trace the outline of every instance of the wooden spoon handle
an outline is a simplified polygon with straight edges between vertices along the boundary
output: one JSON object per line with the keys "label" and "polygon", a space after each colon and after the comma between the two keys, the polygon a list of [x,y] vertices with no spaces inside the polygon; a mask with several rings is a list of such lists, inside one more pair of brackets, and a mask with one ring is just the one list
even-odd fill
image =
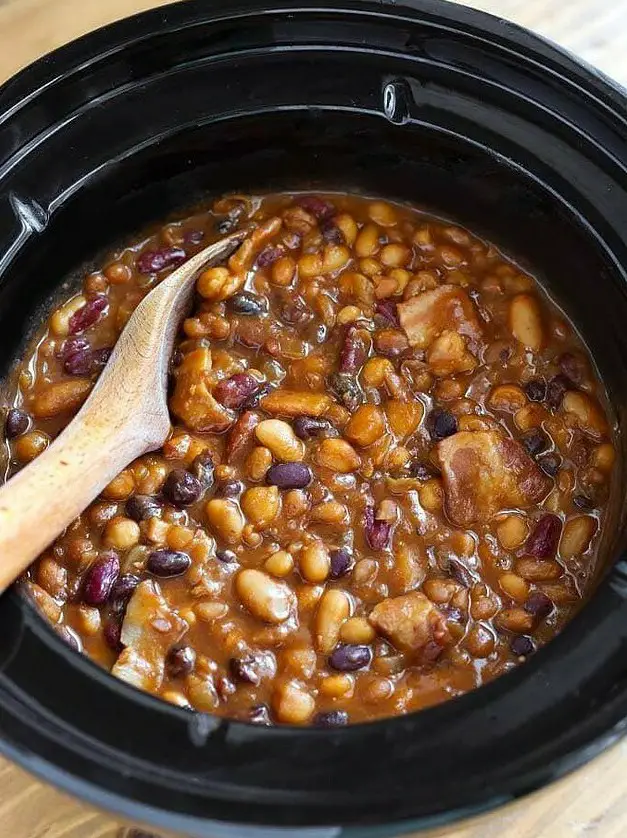
{"label": "wooden spoon handle", "polygon": [[0,489],[0,592],[4,591],[29,565],[84,509],[129,462],[142,453],[140,440],[129,436],[113,438],[114,434],[102,423],[94,425],[89,414],[85,418],[77,417],[50,447]]}

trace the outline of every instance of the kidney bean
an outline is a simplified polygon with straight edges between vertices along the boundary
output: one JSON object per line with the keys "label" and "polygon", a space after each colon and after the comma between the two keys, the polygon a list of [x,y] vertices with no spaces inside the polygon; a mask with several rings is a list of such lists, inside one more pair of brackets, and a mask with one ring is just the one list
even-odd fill
{"label": "kidney bean", "polygon": [[186,254],[184,250],[178,247],[169,247],[156,250],[150,250],[143,253],[138,258],[136,263],[138,271],[143,274],[149,274],[158,272],[166,268],[179,266],[186,258]]}
{"label": "kidney bean", "polygon": [[540,559],[552,559],[556,554],[562,527],[561,521],[557,516],[550,514],[545,514],[536,523],[534,528],[529,536],[525,545],[525,552],[532,557]]}
{"label": "kidney bean", "polygon": [[561,464],[561,459],[558,454],[551,453],[538,458],[538,464],[545,473],[550,476],[555,476],[557,473]]}
{"label": "kidney bean", "polygon": [[259,406],[261,399],[268,395],[273,389],[272,385],[268,382],[267,382],[259,386],[257,390],[247,397],[243,404],[241,405],[241,409],[245,411],[249,411]]}
{"label": "kidney bean", "polygon": [[545,400],[547,391],[547,385],[542,379],[533,379],[524,386],[524,390],[529,400],[535,402],[541,402]]}
{"label": "kidney bean", "polygon": [[283,248],[270,245],[268,245],[258,255],[256,262],[259,267],[266,267],[272,264],[280,258],[283,254]]}
{"label": "kidney bean", "polygon": [[198,245],[203,241],[205,234],[203,230],[197,229],[193,229],[185,231],[183,239],[186,244],[194,245]]}
{"label": "kidney bean", "polygon": [[91,349],[91,344],[88,338],[84,336],[73,336],[64,340],[57,355],[63,362],[70,356],[78,352],[89,350]]}
{"label": "kidney bean", "polygon": [[30,416],[25,412],[17,408],[11,408],[7,413],[5,424],[5,435],[8,440],[13,439],[25,433],[30,428]]}
{"label": "kidney bean", "polygon": [[114,651],[118,653],[124,648],[121,639],[122,623],[119,618],[111,618],[105,623],[103,631],[103,637],[107,645]]}
{"label": "kidney bean", "polygon": [[389,545],[392,528],[390,522],[375,520],[374,506],[368,505],[364,512],[364,529],[367,542],[372,549],[378,551],[388,549]]}
{"label": "kidney bean", "polygon": [[228,408],[235,409],[239,409],[243,407],[249,397],[253,395],[260,387],[259,383],[252,375],[245,373],[238,373],[227,379],[222,380],[216,386],[213,393],[216,400]]}
{"label": "kidney bean", "polygon": [[82,594],[83,601],[89,605],[97,606],[102,605],[107,601],[120,572],[120,563],[118,555],[112,551],[102,555],[90,566],[85,575]]}
{"label": "kidney bean", "polygon": [[332,204],[317,196],[300,196],[295,199],[295,203],[310,213],[320,221],[327,219],[335,213],[335,209]]}
{"label": "kidney bean", "polygon": [[139,577],[132,574],[124,574],[118,578],[113,587],[110,596],[111,607],[117,613],[123,613],[132,595],[140,581]]}
{"label": "kidney bean", "polygon": [[257,686],[261,683],[261,678],[259,673],[256,668],[257,662],[253,654],[240,658],[232,658],[229,662],[229,668],[233,678],[237,681]]}
{"label": "kidney bean", "polygon": [[163,493],[166,499],[175,506],[180,507],[185,507],[191,505],[199,500],[203,492],[203,488],[198,478],[189,472],[183,469],[174,469],[167,477],[163,487]]}
{"label": "kidney bean", "polygon": [[68,325],[68,330],[70,335],[74,335],[86,330],[95,324],[108,309],[108,298],[104,295],[96,295],[70,317]]}
{"label": "kidney bean", "polygon": [[333,579],[338,579],[344,576],[350,571],[354,564],[354,560],[352,554],[346,548],[340,548],[330,552],[330,577]]}
{"label": "kidney bean", "polygon": [[561,373],[550,380],[547,387],[546,402],[550,408],[556,409],[560,407],[564,396],[567,390],[571,389],[571,382]]}
{"label": "kidney bean", "polygon": [[196,652],[191,646],[187,645],[177,646],[170,649],[166,658],[166,663],[167,673],[170,677],[174,678],[189,674],[194,670],[196,659]]}
{"label": "kidney bean", "polygon": [[189,555],[185,553],[168,549],[160,549],[154,551],[149,555],[147,565],[147,570],[154,575],[160,577],[169,577],[181,575],[187,571],[191,564],[191,559]]}
{"label": "kidney bean", "polygon": [[378,300],[375,306],[375,312],[388,323],[392,326],[397,327],[401,324],[398,315],[397,304],[390,299]]}
{"label": "kidney bean", "polygon": [[157,499],[148,495],[133,495],[126,501],[125,508],[126,515],[137,522],[143,521],[159,516],[162,510],[162,503]]}
{"label": "kidney bean", "polygon": [[355,377],[348,373],[337,372],[339,373],[332,373],[328,378],[328,383],[330,387],[345,407],[353,413],[359,405],[363,403],[364,399],[363,394]]}
{"label": "kidney bean", "polygon": [[397,358],[409,348],[409,342],[403,331],[396,329],[384,328],[374,333],[373,344],[377,354],[392,358]]}
{"label": "kidney bean", "polygon": [[329,664],[334,670],[345,672],[356,671],[368,666],[372,659],[372,652],[369,646],[346,644],[337,647],[329,657]]}
{"label": "kidney bean", "polygon": [[246,291],[242,291],[233,295],[227,302],[228,308],[234,313],[247,316],[258,316],[266,314],[268,310],[268,303],[265,297]]}
{"label": "kidney bean", "polygon": [[354,373],[358,371],[366,360],[366,348],[359,334],[359,331],[353,326],[348,326],[345,330],[344,336],[339,358],[339,373]]}
{"label": "kidney bean", "polygon": [[291,294],[282,299],[278,307],[278,313],[280,318],[286,323],[293,325],[302,325],[313,317],[313,313],[305,301],[301,296]]}
{"label": "kidney bean", "polygon": [[248,711],[247,720],[252,724],[266,726],[270,726],[272,724],[267,706],[263,705],[258,705],[253,707]]}
{"label": "kidney bean", "polygon": [[523,434],[520,438],[520,442],[530,456],[534,457],[546,450],[550,444],[550,440],[547,434],[540,428],[534,428]]}
{"label": "kidney bean", "polygon": [[202,488],[205,492],[209,490],[213,487],[215,480],[215,469],[213,459],[209,452],[205,451],[196,456],[189,468],[190,473],[200,482]]}
{"label": "kidney bean", "polygon": [[266,474],[266,482],[270,485],[274,485],[282,489],[302,489],[309,485],[313,476],[310,468],[303,463],[297,462],[291,463],[282,463],[270,467]]}
{"label": "kidney bean", "polygon": [[293,422],[293,430],[298,437],[303,440],[307,440],[324,436],[333,436],[335,437],[339,435],[337,430],[328,419],[306,416],[302,416],[296,418]]}
{"label": "kidney bean", "polygon": [[77,375],[81,376],[94,374],[105,366],[110,356],[112,350],[109,348],[102,348],[93,350],[79,350],[67,356],[64,361],[64,371],[70,375]]}
{"label": "kidney bean", "polygon": [[440,408],[436,408],[427,415],[426,426],[428,431],[433,441],[439,441],[456,433],[458,428],[456,418],[450,411]]}
{"label": "kidney bean", "polygon": [[525,611],[531,614],[539,620],[543,619],[551,613],[554,607],[553,603],[547,595],[540,591],[534,591],[527,600],[524,606]]}
{"label": "kidney bean", "polygon": [[312,721],[313,725],[317,727],[328,728],[339,727],[347,725],[349,720],[348,713],[343,710],[331,710],[333,711],[321,712],[314,716]]}
{"label": "kidney bean", "polygon": [[534,643],[530,637],[523,635],[518,635],[513,637],[510,643],[511,652],[518,657],[526,657],[532,654],[535,650]]}

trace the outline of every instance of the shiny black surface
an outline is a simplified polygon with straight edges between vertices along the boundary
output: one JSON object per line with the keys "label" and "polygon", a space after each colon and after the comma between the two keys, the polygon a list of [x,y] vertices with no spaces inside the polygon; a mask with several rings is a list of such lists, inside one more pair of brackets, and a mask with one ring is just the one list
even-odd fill
{"label": "shiny black surface", "polygon": [[[380,3],[234,3],[189,2],[143,15],[97,32],[35,64],[0,90],[0,327],[3,365],[12,361],[37,309],[73,268],[115,239],[209,192],[306,187],[350,189],[406,200],[471,225],[536,271],[581,327],[608,385],[619,425],[624,424],[627,407],[627,201],[626,104],[622,93],[562,52],[507,23],[442,2]],[[0,601],[0,749],[43,777],[106,808],[197,836],[264,834],[254,825],[321,827],[315,835],[389,835],[455,819],[526,793],[581,763],[622,733],[627,712],[627,566],[619,561],[604,579],[590,604],[550,646],[498,682],[432,710],[383,722],[334,730],[265,729],[190,714],[140,694],[66,649],[15,591]],[[625,547],[625,508],[621,474],[604,548],[614,562]],[[619,440],[619,460],[627,462],[624,439]]]}

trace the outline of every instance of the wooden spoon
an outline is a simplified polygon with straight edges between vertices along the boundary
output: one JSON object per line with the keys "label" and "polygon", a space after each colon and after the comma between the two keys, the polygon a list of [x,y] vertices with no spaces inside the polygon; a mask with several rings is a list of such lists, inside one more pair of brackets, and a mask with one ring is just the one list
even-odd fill
{"label": "wooden spoon", "polygon": [[4,591],[99,494],[108,483],[134,459],[161,446],[168,436],[171,426],[166,397],[168,368],[176,333],[188,306],[198,272],[203,268],[220,262],[234,251],[248,231],[240,231],[209,246],[180,266],[143,299],[129,320],[92,392],[74,419],[48,448],[0,489],[0,593]]}

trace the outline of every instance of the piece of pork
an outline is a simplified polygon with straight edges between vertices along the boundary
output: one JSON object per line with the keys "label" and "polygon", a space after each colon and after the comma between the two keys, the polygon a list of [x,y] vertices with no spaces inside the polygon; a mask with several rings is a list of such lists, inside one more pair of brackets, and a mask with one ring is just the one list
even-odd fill
{"label": "piece of pork", "polygon": [[459,432],[439,442],[436,448],[436,458],[442,472],[445,495],[445,508],[450,521],[457,526],[466,528],[476,523],[485,522],[502,509],[513,507],[526,507],[539,502],[546,496],[552,485],[551,481],[540,469],[519,443],[505,436],[498,430]]}
{"label": "piece of pork", "polygon": [[166,656],[169,650],[188,630],[188,624],[168,605],[157,583],[152,580],[144,580],[138,585],[129,602],[122,627],[121,642],[125,646],[112,669],[112,674],[138,688],[149,691],[155,691],[161,686],[164,674]]}
{"label": "piece of pork", "polygon": [[424,662],[435,660],[451,639],[445,619],[439,610],[422,592],[413,591],[406,594],[384,600],[375,606],[369,617],[370,624],[399,651],[416,655]]}
{"label": "piece of pork", "polygon": [[401,325],[406,333],[411,345],[419,349],[427,349],[439,335],[447,331],[456,332],[467,340],[471,349],[482,344],[482,330],[474,304],[463,288],[452,285],[443,285],[434,289],[422,292],[406,301],[398,304],[397,309]]}

